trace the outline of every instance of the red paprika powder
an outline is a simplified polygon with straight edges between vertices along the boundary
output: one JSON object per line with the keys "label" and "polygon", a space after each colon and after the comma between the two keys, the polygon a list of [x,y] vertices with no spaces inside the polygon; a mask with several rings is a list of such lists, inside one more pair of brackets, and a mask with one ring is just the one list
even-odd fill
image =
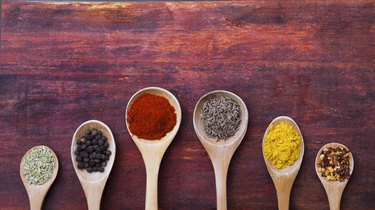
{"label": "red paprika powder", "polygon": [[176,123],[176,116],[174,107],[170,104],[168,100],[164,97],[150,94],[144,94],[134,101],[129,110],[127,114],[127,119],[129,126],[129,128],[132,133],[140,138],[151,140],[160,139],[173,129]]}

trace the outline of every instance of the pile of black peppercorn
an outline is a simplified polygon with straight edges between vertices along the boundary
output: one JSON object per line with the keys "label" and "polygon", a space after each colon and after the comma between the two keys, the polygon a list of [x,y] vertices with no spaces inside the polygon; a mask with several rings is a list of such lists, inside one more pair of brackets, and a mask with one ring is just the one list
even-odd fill
{"label": "pile of black peppercorn", "polygon": [[107,141],[107,137],[103,136],[101,131],[94,128],[86,133],[86,135],[76,140],[77,147],[74,152],[76,156],[77,166],[80,170],[86,169],[90,173],[99,171],[100,172],[104,172],[104,169],[111,155],[111,151],[109,149],[108,151],[109,145]]}

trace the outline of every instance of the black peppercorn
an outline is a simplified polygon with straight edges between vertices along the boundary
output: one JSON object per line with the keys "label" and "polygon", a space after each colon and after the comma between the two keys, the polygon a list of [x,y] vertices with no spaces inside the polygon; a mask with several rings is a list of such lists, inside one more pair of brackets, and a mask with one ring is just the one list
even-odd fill
{"label": "black peppercorn", "polygon": [[91,152],[95,151],[94,150],[93,146],[89,146],[87,149],[87,152],[91,153]]}
{"label": "black peppercorn", "polygon": [[94,160],[90,160],[89,164],[90,166],[94,166],[95,165],[95,161]]}
{"label": "black peppercorn", "polygon": [[102,159],[102,158],[101,154],[96,154],[96,159]]}
{"label": "black peppercorn", "polygon": [[77,164],[77,166],[79,169],[83,169],[84,167],[84,163],[81,163],[81,162]]}
{"label": "black peppercorn", "polygon": [[102,149],[98,146],[95,148],[95,152],[100,153],[101,153]]}
{"label": "black peppercorn", "polygon": [[79,155],[81,155],[81,157],[85,158],[89,158],[87,157],[89,156],[87,152],[83,152]]}
{"label": "black peppercorn", "polygon": [[101,138],[98,142],[99,147],[100,146],[104,144],[104,142]]}
{"label": "black peppercorn", "polygon": [[107,137],[102,135],[102,132],[94,128],[86,133],[82,138],[75,140],[77,147],[74,153],[76,156],[75,158],[77,162],[77,167],[80,169],[86,169],[90,173],[98,171],[100,172],[104,172],[104,167],[107,167],[107,162],[110,158],[112,152],[108,150],[109,144],[107,141]]}
{"label": "black peppercorn", "polygon": [[92,140],[93,137],[89,134],[88,133],[85,137],[86,140]]}

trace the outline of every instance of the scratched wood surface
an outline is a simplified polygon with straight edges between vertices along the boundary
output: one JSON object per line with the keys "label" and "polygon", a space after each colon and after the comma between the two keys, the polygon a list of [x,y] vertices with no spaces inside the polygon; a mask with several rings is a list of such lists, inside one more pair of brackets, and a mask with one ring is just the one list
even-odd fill
{"label": "scratched wood surface", "polygon": [[277,209],[276,193],[262,158],[261,145],[263,133],[271,120],[280,115],[290,115],[299,124],[305,139],[305,156],[291,195],[291,209],[328,209],[328,200],[314,170],[314,158],[320,147],[326,143],[336,141],[347,145],[354,154],[356,168],[342,199],[342,209],[375,209],[375,166],[374,162],[375,138],[375,6],[373,1],[342,1],[320,3],[311,1],[250,1],[246,2],[126,3],[2,3],[1,26],[0,115],[0,209],[28,209],[28,200],[18,172],[20,159],[31,146],[43,144],[53,148],[59,158],[60,170],[56,181],[45,200],[45,209],[86,209],[84,194],[73,169],[70,158],[70,142],[75,129],[83,122],[90,119],[98,119],[109,125],[115,136],[117,148],[116,160],[102,199],[102,209],[143,209],[145,199],[145,170],[141,156],[125,128],[124,111],[130,96],[143,87],[158,86],[168,89],[179,99],[183,112],[183,120],[179,132],[164,157],[159,176],[159,208],[164,209],[214,209],[216,205],[215,196],[214,173],[208,156],[196,137],[192,124],[192,114],[196,101],[206,92],[217,89],[229,90],[241,96],[248,106],[250,117],[248,132],[231,162],[228,179],[228,209]]}

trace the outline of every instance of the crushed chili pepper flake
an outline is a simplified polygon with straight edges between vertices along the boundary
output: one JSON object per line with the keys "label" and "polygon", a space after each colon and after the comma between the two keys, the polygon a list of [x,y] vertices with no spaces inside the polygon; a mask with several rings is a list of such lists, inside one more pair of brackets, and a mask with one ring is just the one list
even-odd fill
{"label": "crushed chili pepper flake", "polygon": [[342,182],[349,179],[350,175],[350,154],[351,152],[347,149],[341,146],[335,146],[331,147],[328,147],[324,148],[319,157],[318,167],[318,171],[320,172],[322,177],[324,177],[329,181],[338,181]]}

